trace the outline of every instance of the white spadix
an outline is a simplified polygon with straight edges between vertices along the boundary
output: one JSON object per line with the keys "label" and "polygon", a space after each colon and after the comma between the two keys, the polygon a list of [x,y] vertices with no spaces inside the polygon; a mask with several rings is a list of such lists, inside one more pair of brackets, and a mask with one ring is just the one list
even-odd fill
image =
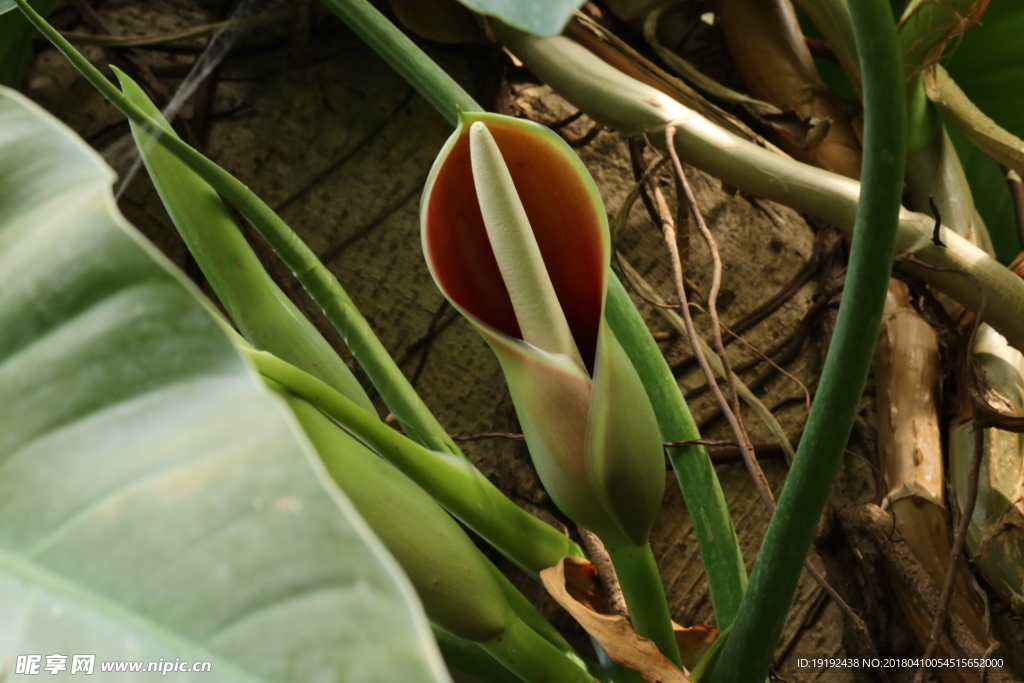
{"label": "white spadix", "polygon": [[520,327],[523,341],[550,353],[563,354],[578,361],[582,369],[584,365],[547,270],[536,238],[503,156],[487,126],[480,120],[470,126],[470,152],[474,185],[488,237]]}

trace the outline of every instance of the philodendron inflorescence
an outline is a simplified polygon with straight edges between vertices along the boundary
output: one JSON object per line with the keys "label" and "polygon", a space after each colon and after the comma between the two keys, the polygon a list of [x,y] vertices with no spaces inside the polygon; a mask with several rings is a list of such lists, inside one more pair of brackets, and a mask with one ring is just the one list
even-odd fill
{"label": "philodendron inflorescence", "polygon": [[487,341],[501,363],[539,476],[554,501],[571,519],[595,532],[609,545],[644,546],[663,496],[665,468],[657,423],[649,400],[635,370],[604,318],[605,291],[610,260],[610,241],[606,214],[592,178],[570,147],[549,130],[535,123],[492,114],[462,113],[457,129],[440,153],[429,176],[421,210],[423,244],[429,268],[441,291]]}

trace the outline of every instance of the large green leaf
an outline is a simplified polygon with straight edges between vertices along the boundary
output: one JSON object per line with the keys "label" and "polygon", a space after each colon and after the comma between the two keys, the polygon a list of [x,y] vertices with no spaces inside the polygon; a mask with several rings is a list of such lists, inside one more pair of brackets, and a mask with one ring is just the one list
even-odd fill
{"label": "large green leaf", "polygon": [[[949,73],[970,99],[998,124],[1016,136],[1024,138],[1024,64],[1024,4],[1013,0],[994,0],[982,17],[981,22],[964,33],[947,65]],[[995,162],[979,151],[958,135],[952,135],[963,164],[980,213],[985,220],[1000,258],[1009,261],[1021,250],[1016,233],[1014,215],[1005,181]]]}
{"label": "large green leaf", "polygon": [[509,25],[540,36],[559,35],[578,7],[584,4],[584,0],[457,0],[473,11],[498,18]]}
{"label": "large green leaf", "polygon": [[0,89],[0,430],[0,678],[22,679],[14,673],[17,655],[96,654],[95,680],[124,680],[122,675],[100,673],[100,661],[212,661],[209,674],[170,673],[167,680],[264,681],[447,681],[423,613],[407,580],[331,481],[288,411],[256,379],[190,288],[118,214],[109,189],[113,176],[100,159],[58,122],[13,91]]}

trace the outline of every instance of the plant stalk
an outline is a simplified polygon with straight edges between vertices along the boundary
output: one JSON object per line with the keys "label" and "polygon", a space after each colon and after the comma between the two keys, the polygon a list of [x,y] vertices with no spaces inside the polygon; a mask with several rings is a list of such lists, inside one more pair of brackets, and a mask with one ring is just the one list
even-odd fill
{"label": "plant stalk", "polygon": [[485,111],[478,103],[400,30],[365,0],[321,0],[321,2],[339,17],[416,89],[453,126],[457,125],[457,114],[459,109],[466,111]]}
{"label": "plant stalk", "polygon": [[833,483],[857,411],[879,331],[896,240],[904,167],[904,90],[894,23],[887,0],[864,0],[850,5],[865,91],[865,143],[862,192],[856,214],[846,286],[834,334],[805,431],[754,568],[748,590],[723,652],[709,673],[711,682],[755,681],[767,673],[808,552]]}
{"label": "plant stalk", "polygon": [[[668,453],[690,513],[706,573],[717,623],[721,629],[732,623],[747,585],[747,574],[738,540],[719,480],[704,446],[668,447]],[[695,422],[669,367],[642,317],[618,277],[609,277],[606,307],[606,318],[643,381],[657,418],[663,440],[667,442],[696,440],[701,438]]]}
{"label": "plant stalk", "polygon": [[[228,315],[246,339],[256,347],[270,352],[320,378],[370,412],[376,412],[373,404],[351,371],[334,349],[272,279],[214,190],[173,155],[155,142],[152,137],[132,124],[137,145],[162,202],[178,231]],[[176,135],[158,109],[132,79],[117,70],[125,94],[154,119],[165,125],[166,136]]]}
{"label": "plant stalk", "polygon": [[671,620],[659,571],[649,543],[642,546],[617,546],[605,545],[614,566],[630,615],[630,619],[636,633],[653,641],[663,655],[682,670],[683,666]]}

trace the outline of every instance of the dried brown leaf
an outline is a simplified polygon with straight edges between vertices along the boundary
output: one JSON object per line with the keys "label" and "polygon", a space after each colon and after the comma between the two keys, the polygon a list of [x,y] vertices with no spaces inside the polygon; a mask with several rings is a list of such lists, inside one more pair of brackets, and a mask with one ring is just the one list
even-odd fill
{"label": "dried brown leaf", "polygon": [[717,626],[700,624],[685,627],[673,622],[673,627],[676,639],[684,665],[691,670],[699,663],[719,635],[719,630]]}
{"label": "dried brown leaf", "polygon": [[580,625],[603,646],[613,661],[637,672],[651,683],[690,683],[690,679],[659,651],[653,641],[638,635],[625,617],[606,615],[597,612],[592,605],[603,605],[603,593],[597,578],[597,571],[589,561],[573,557],[565,557],[555,566],[542,571],[540,577],[550,595],[573,616]]}

